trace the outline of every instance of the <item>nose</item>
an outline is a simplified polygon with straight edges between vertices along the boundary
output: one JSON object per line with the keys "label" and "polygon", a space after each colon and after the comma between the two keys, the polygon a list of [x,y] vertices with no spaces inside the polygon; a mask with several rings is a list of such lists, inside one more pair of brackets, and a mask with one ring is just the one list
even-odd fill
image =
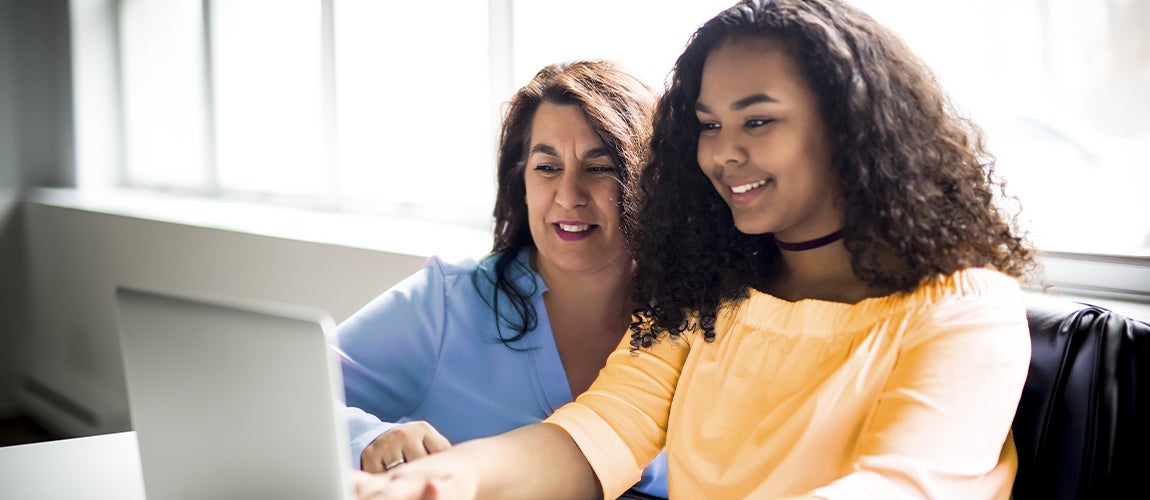
{"label": "nose", "polygon": [[556,204],[566,209],[570,209],[586,205],[588,200],[588,195],[583,176],[577,170],[572,168],[567,168],[563,173],[559,180],[555,200]]}
{"label": "nose", "polygon": [[[742,165],[747,161],[747,152],[737,133],[721,130],[714,136],[707,139],[705,149],[703,143],[700,144],[700,162],[702,165],[706,161],[716,167],[734,167]],[[703,158],[705,152],[710,158]]]}

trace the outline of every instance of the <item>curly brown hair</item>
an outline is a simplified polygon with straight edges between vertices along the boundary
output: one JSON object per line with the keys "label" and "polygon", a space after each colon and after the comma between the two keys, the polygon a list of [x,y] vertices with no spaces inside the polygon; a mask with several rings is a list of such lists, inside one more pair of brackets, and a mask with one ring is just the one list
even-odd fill
{"label": "curly brown hair", "polygon": [[714,48],[734,37],[768,37],[782,42],[819,100],[819,109],[835,150],[832,162],[841,189],[845,215],[843,234],[854,274],[871,287],[892,292],[910,291],[928,279],[973,267],[989,267],[1022,278],[1036,267],[1032,248],[1017,227],[1017,212],[1008,215],[997,203],[996,194],[1006,195],[978,127],[956,112],[930,70],[909,49],[898,36],[856,8],[838,0],[743,0],[700,26],[676,62],[666,90],[656,109],[650,164],[642,173],[624,223],[637,262],[634,298],[640,306],[631,322],[632,348],[648,347],[665,331],[675,338],[696,320],[707,341],[714,340],[714,319],[723,303],[740,300],[770,276],[779,253],[770,234],[748,235],[735,229],[730,211],[699,167],[696,154],[700,125],[695,112],[704,61]]}

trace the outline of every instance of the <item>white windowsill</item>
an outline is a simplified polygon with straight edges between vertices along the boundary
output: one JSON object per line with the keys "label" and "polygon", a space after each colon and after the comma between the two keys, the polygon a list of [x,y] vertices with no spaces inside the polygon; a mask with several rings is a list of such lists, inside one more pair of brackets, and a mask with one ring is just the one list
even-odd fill
{"label": "white windowsill", "polygon": [[34,188],[26,194],[25,201],[71,209],[260,235],[302,241],[420,256],[438,255],[446,258],[465,257],[481,257],[491,250],[492,239],[490,231],[458,225],[343,212],[313,210],[260,203],[158,193],[136,190],[104,190],[98,191],[56,188]]}

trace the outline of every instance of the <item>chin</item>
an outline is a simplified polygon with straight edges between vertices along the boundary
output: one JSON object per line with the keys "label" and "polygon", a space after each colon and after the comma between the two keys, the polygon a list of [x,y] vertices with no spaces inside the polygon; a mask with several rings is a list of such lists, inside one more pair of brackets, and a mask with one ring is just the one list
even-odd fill
{"label": "chin", "polygon": [[734,225],[739,232],[748,235],[760,235],[773,232],[769,226],[762,224],[757,224],[749,222],[740,223],[737,219]]}

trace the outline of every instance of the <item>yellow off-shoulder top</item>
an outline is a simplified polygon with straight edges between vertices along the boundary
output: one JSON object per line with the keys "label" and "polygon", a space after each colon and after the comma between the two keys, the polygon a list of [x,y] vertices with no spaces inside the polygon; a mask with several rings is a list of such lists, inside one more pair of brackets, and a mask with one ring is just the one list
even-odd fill
{"label": "yellow off-shoulder top", "polygon": [[609,359],[592,388],[544,421],[562,428],[575,440],[594,470],[608,499],[616,497],[637,481],[645,463],[666,447],[671,499],[771,498],[810,495],[826,498],[1008,498],[1018,461],[1009,431],[1029,366],[1030,344],[1022,293],[1014,278],[988,269],[967,269],[903,293],[847,304],[814,300],[786,301],[759,291],[719,312],[714,343],[705,343],[700,332],[688,330],[675,341],[665,337],[652,347],[631,353],[628,335]]}

